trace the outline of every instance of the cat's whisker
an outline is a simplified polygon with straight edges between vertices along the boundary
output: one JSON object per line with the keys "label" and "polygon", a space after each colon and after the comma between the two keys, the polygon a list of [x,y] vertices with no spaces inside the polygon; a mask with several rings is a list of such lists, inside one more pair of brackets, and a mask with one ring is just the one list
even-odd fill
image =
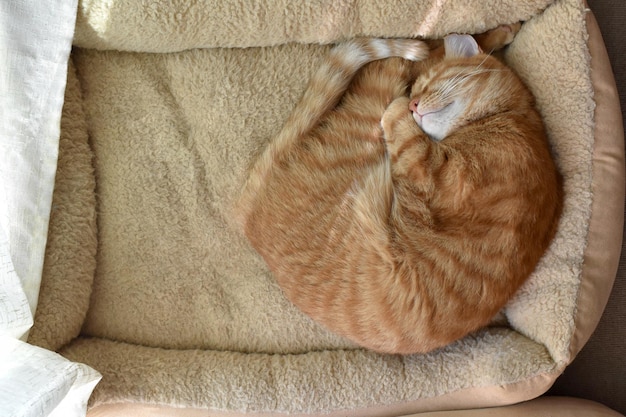
{"label": "cat's whisker", "polygon": [[[438,89],[439,99],[443,101],[451,101],[458,97],[467,95],[471,90],[471,85],[463,85],[462,82],[473,76],[490,72],[498,72],[503,70],[497,69],[477,69],[470,72],[461,74],[459,76],[453,77],[450,81],[452,82],[445,82],[442,87]],[[460,88],[459,85],[462,85]]]}
{"label": "cat's whisker", "polygon": [[486,54],[482,61],[478,64],[477,68],[483,67],[482,66],[486,61],[489,58],[490,54]]}
{"label": "cat's whisker", "polygon": [[477,68],[471,71],[458,74],[448,80],[445,81],[438,91],[443,97],[449,98],[458,96],[461,92],[465,92],[466,90],[457,91],[459,84],[471,77],[477,75],[484,73],[503,71],[499,69],[481,69],[480,64]]}
{"label": "cat's whisker", "polygon": [[456,75],[450,79],[445,81],[439,91],[443,94],[447,94],[452,91],[455,90],[458,85],[470,76],[465,74],[461,73]]}

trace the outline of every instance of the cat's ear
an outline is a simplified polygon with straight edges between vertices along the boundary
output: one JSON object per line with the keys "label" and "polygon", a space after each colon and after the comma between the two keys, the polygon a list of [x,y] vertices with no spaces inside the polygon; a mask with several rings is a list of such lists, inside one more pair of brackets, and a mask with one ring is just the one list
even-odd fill
{"label": "cat's ear", "polygon": [[476,55],[482,52],[475,39],[469,35],[450,34],[444,37],[444,42],[445,54],[446,58],[464,58]]}

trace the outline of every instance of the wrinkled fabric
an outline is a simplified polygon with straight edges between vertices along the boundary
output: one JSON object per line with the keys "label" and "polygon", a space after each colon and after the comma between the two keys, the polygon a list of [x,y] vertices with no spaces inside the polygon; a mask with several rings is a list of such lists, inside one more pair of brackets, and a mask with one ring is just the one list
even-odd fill
{"label": "wrinkled fabric", "polygon": [[51,1],[24,0],[17,2],[0,2],[0,416],[79,416],[85,413],[86,401],[99,378],[98,373],[84,365],[72,363],[54,353],[27,344],[18,340],[25,337],[32,324],[38,297],[58,152],[60,118],[66,79],[67,63],[72,41],[77,4],[76,0],[55,0]]}

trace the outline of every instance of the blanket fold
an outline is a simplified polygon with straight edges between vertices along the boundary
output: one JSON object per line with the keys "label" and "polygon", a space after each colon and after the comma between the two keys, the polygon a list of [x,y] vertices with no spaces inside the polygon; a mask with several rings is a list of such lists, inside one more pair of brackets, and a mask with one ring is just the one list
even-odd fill
{"label": "blanket fold", "polygon": [[426,1],[404,0],[391,3],[383,0],[331,0],[294,2],[289,0],[263,0],[236,2],[229,0],[204,0],[161,2],[83,0],[79,7],[74,45],[87,48],[143,52],[173,52],[196,48],[231,47],[262,47],[294,42],[307,43],[331,43],[354,36],[439,38],[450,32],[479,33],[502,24],[528,20],[555,0],[530,0],[526,1],[506,0]]}
{"label": "blanket fold", "polygon": [[84,361],[103,373],[103,379],[92,397],[92,404],[114,403],[124,399],[158,404],[181,405],[222,411],[258,413],[325,413],[347,409],[360,410],[383,405],[390,406],[436,397],[452,392],[517,382],[529,375],[554,372],[554,363],[544,347],[508,329],[493,328],[485,330],[461,343],[456,343],[425,357],[419,356],[381,355],[363,350],[326,350],[297,355],[246,354],[237,352],[202,350],[183,351],[151,348],[99,339],[84,338],[62,350],[62,354],[73,360]]}

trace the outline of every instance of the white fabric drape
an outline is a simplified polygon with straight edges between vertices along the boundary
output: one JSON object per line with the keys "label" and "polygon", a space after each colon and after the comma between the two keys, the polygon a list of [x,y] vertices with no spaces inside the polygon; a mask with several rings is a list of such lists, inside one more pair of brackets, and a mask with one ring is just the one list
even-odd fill
{"label": "white fabric drape", "polygon": [[0,0],[0,416],[79,416],[85,414],[86,401],[100,377],[98,373],[84,365],[70,362],[55,353],[29,345],[18,339],[25,339],[32,322],[38,298],[58,152],[60,118],[67,73],[67,63],[71,46],[76,15],[77,0]]}

